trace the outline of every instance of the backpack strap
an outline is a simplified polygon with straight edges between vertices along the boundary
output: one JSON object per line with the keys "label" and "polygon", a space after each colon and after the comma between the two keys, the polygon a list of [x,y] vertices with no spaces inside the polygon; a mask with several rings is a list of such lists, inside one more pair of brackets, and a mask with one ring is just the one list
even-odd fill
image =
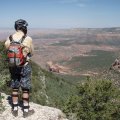
{"label": "backpack strap", "polygon": [[26,35],[24,35],[19,41],[21,44],[23,42],[26,37]]}
{"label": "backpack strap", "polygon": [[9,38],[10,42],[14,41],[13,40],[12,35],[10,35]]}
{"label": "backpack strap", "polygon": [[[26,35],[24,35],[19,41],[19,43],[22,43],[26,37]],[[9,38],[10,42],[15,42],[13,39],[12,35],[10,35]]]}

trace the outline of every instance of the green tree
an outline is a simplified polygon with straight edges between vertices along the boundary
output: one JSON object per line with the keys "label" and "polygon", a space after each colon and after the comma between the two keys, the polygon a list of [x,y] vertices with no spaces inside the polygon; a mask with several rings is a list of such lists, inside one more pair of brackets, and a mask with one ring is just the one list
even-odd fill
{"label": "green tree", "polygon": [[3,96],[1,94],[1,88],[4,86],[5,82],[5,80],[8,78],[4,75],[6,75],[7,72],[8,74],[6,67],[7,69],[7,62],[5,62],[5,61],[7,57],[5,53],[6,52],[5,49],[4,42],[0,42],[0,111],[1,113],[4,108],[3,104],[2,106],[2,102]]}
{"label": "green tree", "polygon": [[8,67],[7,57],[6,50],[4,44],[4,42],[0,42],[0,73],[4,71],[2,70],[6,70]]}
{"label": "green tree", "polygon": [[68,119],[77,120],[120,120],[120,90],[113,85],[112,81],[108,80],[90,80],[90,79],[85,82],[86,83],[81,84],[77,87],[78,91],[77,95],[75,95],[71,96],[65,104],[64,110],[63,110],[67,115],[70,118]]}

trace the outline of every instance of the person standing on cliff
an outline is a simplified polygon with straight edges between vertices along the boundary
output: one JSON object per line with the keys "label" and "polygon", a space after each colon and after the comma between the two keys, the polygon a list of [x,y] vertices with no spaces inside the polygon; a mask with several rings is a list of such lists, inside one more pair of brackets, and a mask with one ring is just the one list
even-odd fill
{"label": "person standing on cliff", "polygon": [[[11,94],[12,100],[12,113],[15,117],[18,116],[18,104],[19,106],[18,100],[19,102],[18,93],[21,86],[22,92],[23,110],[23,117],[25,118],[31,115],[35,112],[32,108],[30,111],[29,100],[29,94],[31,87],[31,72],[30,59],[33,54],[33,49],[32,38],[28,36],[27,35],[27,28],[28,24],[25,20],[21,19],[17,19],[19,20],[15,21],[14,27],[16,31],[16,32],[8,37],[5,43],[5,46],[8,52],[7,53],[9,62],[13,64],[14,62],[14,65],[9,65],[9,69],[11,77],[11,81],[12,95]],[[19,51],[21,50],[22,52]]]}

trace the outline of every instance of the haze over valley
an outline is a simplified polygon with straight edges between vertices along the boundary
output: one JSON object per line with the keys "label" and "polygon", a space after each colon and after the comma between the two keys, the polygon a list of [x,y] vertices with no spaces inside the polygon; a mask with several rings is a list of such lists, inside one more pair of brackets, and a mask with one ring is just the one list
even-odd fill
{"label": "haze over valley", "polygon": [[[35,50],[34,55],[32,59],[34,61],[38,64],[43,68],[47,69],[46,66],[47,62],[51,62],[58,65],[64,67],[63,69],[66,69],[68,70],[64,71],[64,74],[77,75],[88,75],[97,74],[104,69],[106,69],[109,67],[116,57],[119,57],[120,37],[120,28],[114,28],[84,28],[64,29],[30,29],[28,34],[33,38],[33,41]],[[3,29],[5,30],[0,30],[0,39],[3,40],[9,35],[13,33],[14,31],[10,29]]]}
{"label": "haze over valley", "polygon": [[37,62],[38,64],[44,68],[46,68],[46,64],[49,60],[53,62],[53,64],[57,64],[65,67],[69,69],[66,73],[72,75],[79,75],[92,74],[96,74],[106,68],[107,69],[111,64],[114,60],[115,58],[119,56],[120,36],[119,31],[120,33],[120,28],[94,28],[96,29],[90,28],[83,28],[85,29],[79,28],[75,28],[77,29],[66,29],[46,30],[41,30],[32,35],[33,41],[34,39],[35,51],[35,55],[33,56],[33,60]]}

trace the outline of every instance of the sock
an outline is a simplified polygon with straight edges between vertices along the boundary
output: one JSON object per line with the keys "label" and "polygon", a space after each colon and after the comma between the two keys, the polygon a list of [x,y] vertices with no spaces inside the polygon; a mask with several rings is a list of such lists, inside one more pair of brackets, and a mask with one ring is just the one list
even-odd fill
{"label": "sock", "polygon": [[13,110],[18,110],[18,104],[17,106],[18,102],[13,102]]}
{"label": "sock", "polygon": [[29,104],[30,103],[25,102],[27,103],[23,103],[23,104],[25,108],[24,107],[24,112],[28,112],[29,110],[30,109],[25,107],[27,106],[28,108]]}

